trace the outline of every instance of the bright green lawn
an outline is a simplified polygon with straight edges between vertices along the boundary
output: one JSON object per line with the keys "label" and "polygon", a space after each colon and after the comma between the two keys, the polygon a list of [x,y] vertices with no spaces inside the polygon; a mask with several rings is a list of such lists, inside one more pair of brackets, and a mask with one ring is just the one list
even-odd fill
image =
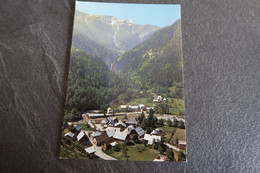
{"label": "bright green lawn", "polygon": [[159,153],[159,151],[154,149],[152,149],[148,147],[145,148],[147,149],[141,152],[138,152],[137,147],[137,146],[143,148],[144,148],[144,145],[142,144],[136,144],[134,145],[128,145],[127,148],[127,155],[130,157],[124,157],[122,151],[118,152],[113,152],[115,153],[110,154],[111,156],[117,158],[119,160],[128,160],[145,161],[153,161],[155,158]]}

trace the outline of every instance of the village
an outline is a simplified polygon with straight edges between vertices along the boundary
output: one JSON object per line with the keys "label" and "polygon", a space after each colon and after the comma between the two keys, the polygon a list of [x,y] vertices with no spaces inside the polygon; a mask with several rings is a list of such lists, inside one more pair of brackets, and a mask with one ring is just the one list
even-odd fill
{"label": "village", "polygon": [[63,137],[67,140],[75,141],[84,148],[84,151],[76,150],[75,151],[90,159],[117,160],[132,160],[155,161],[186,161],[186,148],[185,125],[185,118],[177,115],[163,114],[154,114],[158,104],[166,103],[167,99],[159,95],[153,94],[153,103],[156,104],[152,107],[148,107],[144,104],[132,105],[120,105],[116,113],[110,106],[103,114],[100,110],[94,110],[82,113],[82,120],[75,122],[69,122],[64,126]]}

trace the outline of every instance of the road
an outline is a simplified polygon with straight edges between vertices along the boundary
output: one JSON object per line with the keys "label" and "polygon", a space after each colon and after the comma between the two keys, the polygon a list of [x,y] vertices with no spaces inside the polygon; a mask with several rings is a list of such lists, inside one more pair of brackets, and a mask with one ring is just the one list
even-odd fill
{"label": "road", "polygon": [[178,152],[180,151],[180,149],[168,143],[164,143],[165,145],[172,149],[173,149]]}

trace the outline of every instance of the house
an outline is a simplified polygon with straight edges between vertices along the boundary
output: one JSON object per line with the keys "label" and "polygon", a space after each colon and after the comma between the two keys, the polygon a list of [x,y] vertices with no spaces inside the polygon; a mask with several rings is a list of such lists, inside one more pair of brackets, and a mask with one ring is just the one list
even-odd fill
{"label": "house", "polygon": [[86,144],[90,143],[88,136],[82,131],[77,135],[77,141],[80,143]]}
{"label": "house", "polygon": [[151,132],[152,135],[156,135],[160,133],[160,129],[158,128],[157,128]]}
{"label": "house", "polygon": [[94,143],[98,146],[101,146],[103,143],[104,145],[104,142],[110,138],[108,137],[107,133],[104,133],[94,138],[93,143]]}
{"label": "house", "polygon": [[127,133],[128,134],[129,134],[135,129],[133,125],[129,125],[123,132]]}
{"label": "house", "polygon": [[139,104],[139,108],[141,109],[145,107],[145,105],[143,104]]}
{"label": "house", "polygon": [[125,120],[125,124],[130,125],[137,125],[138,122],[137,121],[134,117],[130,117],[126,119]]}
{"label": "house", "polygon": [[106,132],[108,136],[109,137],[113,137],[115,132],[116,131],[111,130],[110,131],[106,131]]}
{"label": "house", "polygon": [[163,102],[165,102],[166,104],[167,100],[166,97],[165,99],[164,97]]}
{"label": "house", "polygon": [[74,137],[74,133],[70,132],[67,133],[63,136],[69,136],[67,137],[73,138]]}
{"label": "house", "polygon": [[151,109],[154,110],[154,107],[147,107],[146,110],[148,112],[148,114]]}
{"label": "house", "polygon": [[101,133],[97,131],[96,131],[92,133],[91,136],[92,139],[96,137],[101,135]]}
{"label": "house", "polygon": [[112,108],[109,107],[107,110],[107,114],[113,114],[113,112]]}
{"label": "house", "polygon": [[113,118],[109,117],[105,119],[104,119],[100,122],[101,126],[104,126],[108,124],[108,125],[113,126],[114,126],[114,122]]}
{"label": "house", "polygon": [[121,112],[122,111],[127,111],[128,107],[127,105],[120,105]]}
{"label": "house", "polygon": [[130,105],[128,106],[129,110],[134,111],[139,111],[139,106],[137,105]]}
{"label": "house", "polygon": [[124,141],[125,142],[127,140],[128,134],[124,132],[120,132],[116,131],[113,137],[114,139],[120,141]]}
{"label": "house", "polygon": [[152,142],[157,142],[161,141],[161,136],[146,134],[144,136],[144,140],[148,141],[149,142],[146,144],[151,145],[154,143]]}
{"label": "house", "polygon": [[96,151],[94,147],[95,146],[92,146],[84,149],[88,154],[89,158],[93,158],[94,156],[94,154]]}
{"label": "house", "polygon": [[119,131],[120,133],[120,128],[114,127],[108,127],[107,126],[106,131]]}
{"label": "house", "polygon": [[136,129],[135,127],[135,131],[138,136],[138,137],[142,137],[143,136],[145,132],[141,127],[137,127]]}
{"label": "house", "polygon": [[95,146],[92,146],[84,149],[87,153],[92,154],[90,153],[95,153],[96,151],[94,147]]}
{"label": "house", "polygon": [[186,140],[178,140],[178,146],[181,150],[182,149],[186,150]]}
{"label": "house", "polygon": [[167,160],[167,156],[160,154],[152,161],[154,161],[163,162]]}
{"label": "house", "polygon": [[77,125],[75,126],[74,127],[71,131],[73,133],[77,133],[81,131],[81,127]]}
{"label": "house", "polygon": [[113,142],[109,144],[113,147],[118,144],[115,140],[114,142]]}
{"label": "house", "polygon": [[113,126],[120,128],[122,130],[127,127],[126,124],[120,121]]}

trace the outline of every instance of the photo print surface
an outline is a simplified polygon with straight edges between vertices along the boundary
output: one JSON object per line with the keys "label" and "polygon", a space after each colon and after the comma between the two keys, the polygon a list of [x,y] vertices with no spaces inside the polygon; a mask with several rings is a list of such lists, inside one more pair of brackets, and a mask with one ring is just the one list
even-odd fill
{"label": "photo print surface", "polygon": [[74,17],[73,32],[67,86],[66,100],[62,130],[62,136],[60,152],[60,158],[65,159],[119,160],[150,161],[186,161],[185,111],[183,89],[181,24],[180,5],[174,4],[142,4],[108,3],[76,1],[76,7]]}

